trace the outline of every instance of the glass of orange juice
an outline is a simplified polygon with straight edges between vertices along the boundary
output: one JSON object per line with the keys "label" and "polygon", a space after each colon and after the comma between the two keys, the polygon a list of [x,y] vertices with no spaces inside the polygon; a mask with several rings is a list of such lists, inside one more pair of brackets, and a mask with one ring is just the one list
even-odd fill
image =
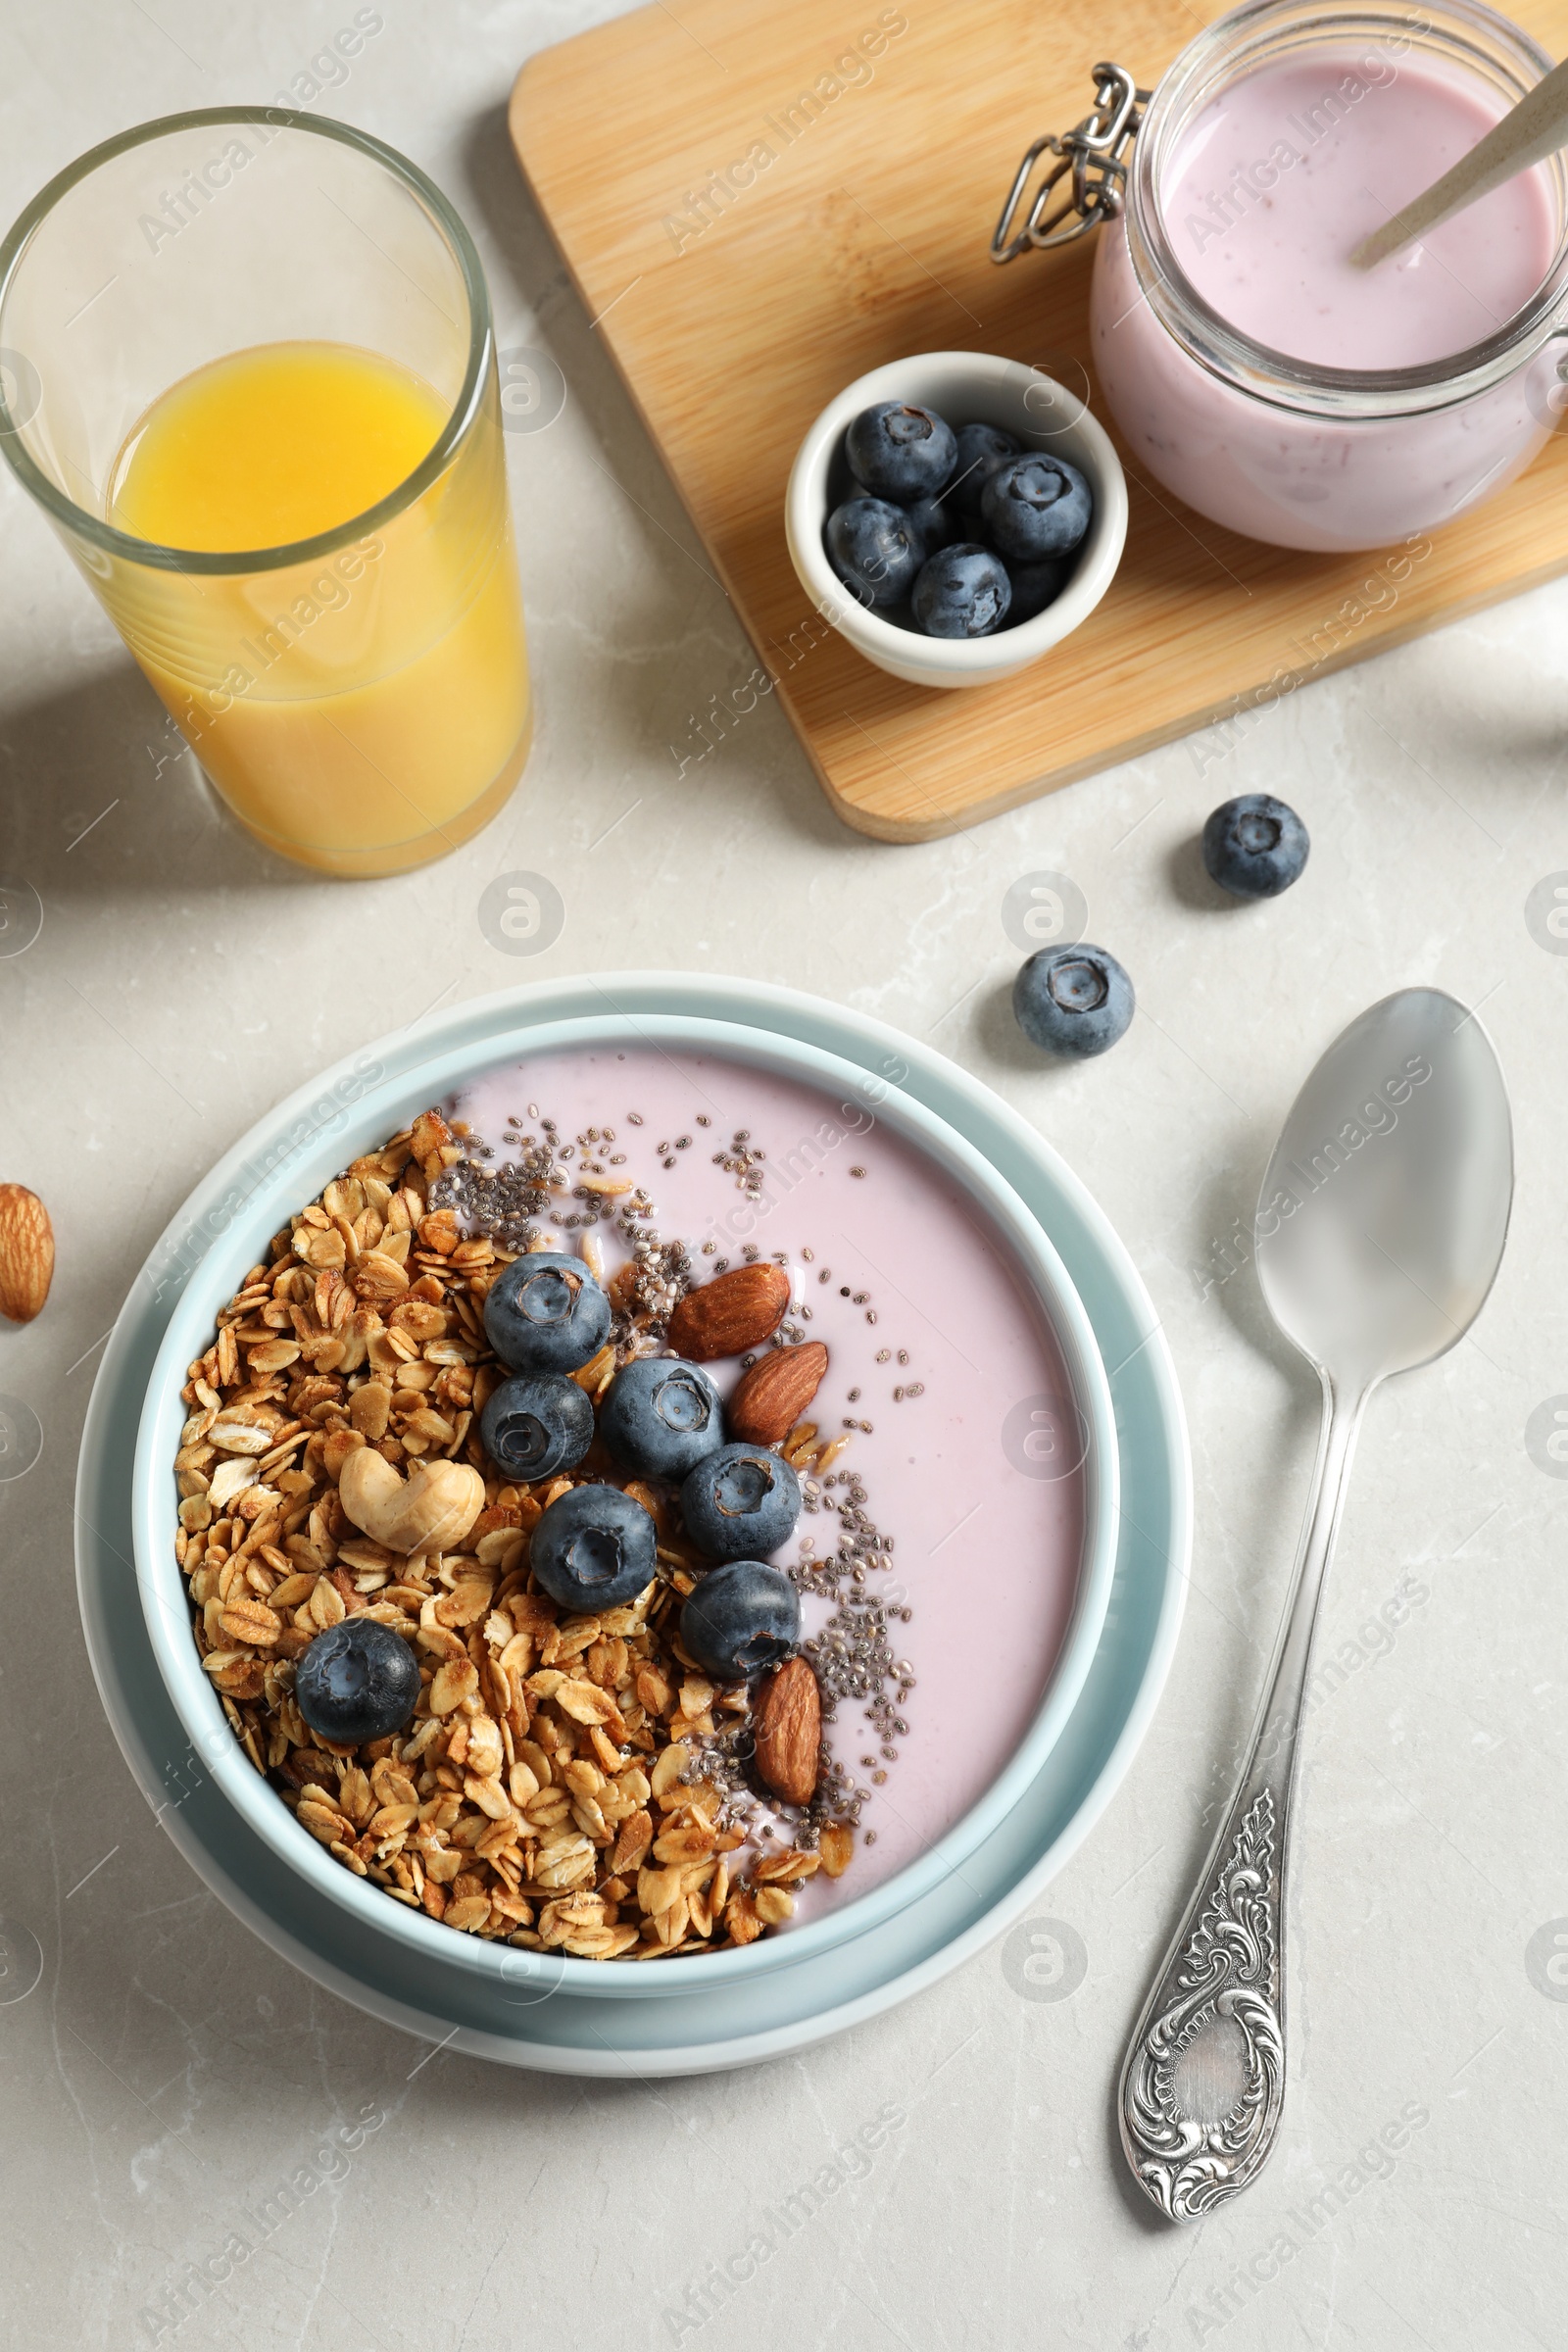
{"label": "glass of orange juice", "polygon": [[482,268],[465,225],[430,179],[394,151],[359,129],[277,108],[242,107],[173,116],[124,132],[84,156],[40,192],[0,246],[0,450],[53,523],[234,816],[255,837],[291,859],[340,875],[381,874],[421,864],[472,836],[506,801],[528,754],[532,716],[522,607],[506,485],[494,337]]}

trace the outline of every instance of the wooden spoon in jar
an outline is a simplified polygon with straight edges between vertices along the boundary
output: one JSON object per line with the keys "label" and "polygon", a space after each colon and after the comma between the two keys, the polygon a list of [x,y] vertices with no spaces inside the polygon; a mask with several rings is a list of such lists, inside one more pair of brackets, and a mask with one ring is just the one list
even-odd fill
{"label": "wooden spoon in jar", "polygon": [[1568,60],[1552,70],[1442,177],[1355,248],[1350,257],[1352,266],[1368,270],[1512,177],[1568,145]]}

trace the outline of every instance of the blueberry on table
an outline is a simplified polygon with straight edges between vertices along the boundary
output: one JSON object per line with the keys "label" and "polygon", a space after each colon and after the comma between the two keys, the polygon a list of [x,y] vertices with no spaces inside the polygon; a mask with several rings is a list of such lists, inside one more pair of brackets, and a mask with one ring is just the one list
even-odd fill
{"label": "blueberry on table", "polygon": [[1034,617],[1054,603],[1071,576],[1075,567],[1071,558],[1028,564],[1012,564],[1007,566],[1011,590],[1011,601],[1007,618],[1009,627]]}
{"label": "blueberry on table", "polygon": [[1279,895],[1298,878],[1309,857],[1309,836],[1301,819],[1287,804],[1263,792],[1235,797],[1210,812],[1202,832],[1202,858],[1208,874],[1219,886],[1237,898],[1254,900]]}
{"label": "blueberry on table", "polygon": [[487,1401],[480,1416],[480,1439],[495,1464],[509,1479],[532,1482],[573,1467],[587,1452],[595,1433],[594,1407],[584,1389],[564,1373],[521,1375],[502,1382]]}
{"label": "blueberry on table", "polygon": [[1072,553],[1083,541],[1093,517],[1093,499],[1087,479],[1079,469],[1060,458],[1027,455],[1005,463],[990,476],[981,501],[986,536],[1002,555],[1014,562],[1031,564]]}
{"label": "blueberry on table", "polygon": [[293,1696],[305,1723],[315,1734],[336,1745],[355,1746],[399,1733],[412,1718],[421,1690],[418,1663],[411,1643],[390,1628],[363,1614],[355,1613],[315,1637],[298,1659]]}
{"label": "blueberry on table", "polygon": [[882,402],[857,415],[846,431],[845,451],[852,473],[864,489],[877,499],[911,502],[938,494],[953,473],[957,446],[953,430],[937,413],[921,405]]}
{"label": "blueberry on table", "polygon": [[516,1259],[499,1274],[486,1296],[484,1315],[486,1333],[499,1357],[513,1370],[570,1372],[584,1365],[605,1344],[612,1316],[608,1298],[579,1257],[537,1251]]}
{"label": "blueberry on table", "polygon": [[973,543],[960,543],[938,552],[921,568],[912,593],[915,621],[927,635],[949,639],[972,638],[993,633],[1008,615],[1011,592],[1006,568],[998,556]]}
{"label": "blueberry on table", "polygon": [[831,513],[824,530],[824,547],[834,572],[863,606],[878,607],[899,604],[907,598],[924,558],[924,547],[906,510],[882,500],[866,497],[846,502]]}
{"label": "blueberry on table", "polygon": [[535,1580],[548,1595],[564,1607],[589,1613],[622,1604],[635,1598],[655,1577],[657,1536],[654,1521],[643,1505],[616,1488],[591,1484],[569,1490],[547,1508],[532,1533],[529,1557]]}
{"label": "blueberry on table", "polygon": [[787,1540],[799,1515],[802,1500],[797,1474],[788,1462],[765,1447],[730,1443],[711,1453],[690,1473],[681,1487],[680,1505],[686,1529],[698,1548],[713,1559],[765,1558]]}
{"label": "blueberry on table", "polygon": [[966,540],[981,537],[983,492],[993,473],[1004,464],[1022,453],[1015,437],[1000,427],[975,421],[958,428],[954,474],[947,493],[947,503],[956,509],[959,531]]}
{"label": "blueberry on table", "polygon": [[750,1559],[735,1559],[705,1574],[685,1601],[680,1618],[680,1642],[706,1672],[724,1682],[747,1679],[785,1660],[799,1645],[801,1623],[800,1599],[788,1573],[774,1565]]}
{"label": "blueberry on table", "polygon": [[722,1402],[715,1386],[697,1365],[676,1357],[640,1357],[617,1372],[600,1405],[600,1429],[615,1462],[640,1475],[679,1480],[724,1442]]}
{"label": "blueberry on table", "polygon": [[1040,951],[1023,963],[1014,984],[1012,1002],[1017,1023],[1032,1043],[1048,1053],[1087,1058],[1106,1051],[1126,1032],[1136,1004],[1132,982],[1122,965],[1104,950],[1081,943]]}

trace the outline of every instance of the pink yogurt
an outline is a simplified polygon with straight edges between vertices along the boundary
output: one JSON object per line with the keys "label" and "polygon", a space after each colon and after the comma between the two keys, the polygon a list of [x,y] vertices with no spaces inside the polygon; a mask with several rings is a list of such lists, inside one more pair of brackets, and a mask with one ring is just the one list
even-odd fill
{"label": "pink yogurt", "polygon": [[1303,414],[1239,389],[1193,359],[1170,328],[1193,293],[1238,334],[1306,370],[1381,371],[1438,364],[1502,333],[1551,270],[1558,240],[1557,201],[1547,166],[1521,174],[1370,272],[1350,267],[1350,251],[1470,149],[1506,110],[1502,93],[1450,63],[1371,46],[1287,51],[1228,85],[1178,131],[1160,173],[1158,207],[1168,255],[1175,265],[1162,318],[1141,290],[1124,222],[1099,240],[1092,328],[1099,377],[1135,461],[1197,510],[1248,535],[1316,550],[1381,545],[1418,535],[1498,489],[1530,461],[1552,421],[1542,371],[1518,370],[1477,398],[1412,415]]}
{"label": "pink yogurt", "polygon": [[[1407,368],[1446,357],[1485,340],[1518,311],[1547,272],[1556,243],[1551,188],[1539,171],[1519,175],[1371,271],[1350,266],[1355,246],[1472,148],[1501,115],[1495,94],[1444,71],[1405,61],[1386,81],[1369,85],[1348,55],[1282,60],[1232,85],[1197,117],[1167,170],[1161,203],[1177,256],[1198,294],[1232,326],[1272,350],[1324,367],[1360,370]],[[1331,116],[1323,99],[1338,91],[1345,111]]]}
{"label": "pink yogurt", "polygon": [[[824,1436],[857,1422],[837,1468],[859,1475],[868,1516],[892,1546],[889,1572],[868,1577],[871,1592],[907,1600],[912,1618],[895,1628],[895,1655],[914,1669],[895,1762],[885,1763],[858,1703],[842,1701],[828,1740],[868,1795],[853,1862],[836,1883],[820,1872],[802,1891],[798,1923],[863,1894],[916,1859],[973,1807],[1011,1757],[1041,1703],[1073,1611],[1086,1523],[1082,1465],[1055,1479],[1024,1474],[1003,1428],[1022,1399],[1071,1395],[1062,1356],[1030,1283],[969,1195],[859,1102],[845,1104],[785,1077],[708,1054],[606,1047],[509,1063],[460,1091],[445,1107],[505,1159],[512,1113],[530,1137],[548,1116],[565,1141],[606,1125],[653,1202],[660,1240],[684,1239],[700,1274],[753,1243],[764,1256],[787,1252],[802,1336],[826,1343],[830,1369],[810,1410]],[[754,1202],[713,1156],[742,1128],[764,1153],[762,1197]],[[778,1558],[785,1564],[838,1547],[835,1515],[804,1513]],[[594,1226],[611,1275],[628,1252],[612,1225]],[[830,1606],[809,1593],[803,1604],[807,1635],[819,1631]],[[708,1366],[722,1392],[734,1384],[739,1362]],[[874,1787],[864,1756],[888,1777]]]}

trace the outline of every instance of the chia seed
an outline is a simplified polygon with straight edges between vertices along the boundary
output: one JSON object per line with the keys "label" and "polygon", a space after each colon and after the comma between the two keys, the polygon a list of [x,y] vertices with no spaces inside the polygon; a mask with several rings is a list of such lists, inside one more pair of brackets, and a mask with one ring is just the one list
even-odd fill
{"label": "chia seed", "polygon": [[[824,1729],[823,1758],[816,1790],[806,1808],[781,1806],[757,1774],[753,1723],[714,1708],[719,1729],[700,1741],[682,1778],[715,1780],[722,1792],[720,1818],[758,1843],[783,1841],[805,1852],[816,1852],[824,1824],[843,1821],[858,1831],[862,1809],[899,1756],[893,1740],[907,1737],[907,1721],[896,1712],[914,1686],[909,1664],[893,1656],[892,1626],[911,1620],[910,1607],[886,1590],[895,1544],[870,1519],[862,1474],[846,1471],[802,1479],[803,1514],[836,1514],[825,1556],[816,1557],[816,1538],[803,1532],[791,1582],[827,1605],[826,1622],[801,1645],[817,1678]],[[616,1277],[611,1336],[618,1365],[663,1343],[669,1315],[695,1279],[685,1243],[662,1238],[644,1187],[613,1199],[593,1194],[567,1175],[601,1175],[613,1129],[590,1127],[571,1143],[530,1102],[538,1136],[522,1134],[515,1117],[508,1121],[507,1157],[490,1166],[491,1150],[480,1138],[464,1138],[465,1156],[432,1180],[428,1206],[454,1210],[466,1234],[517,1254],[538,1243],[541,1232],[612,1225],[628,1254]],[[711,1154],[744,1194],[760,1195],[765,1152],[740,1128],[728,1149]],[[854,1712],[877,1749],[860,1760],[869,1782],[856,1780],[833,1754],[826,1729]],[[800,1341],[812,1309],[801,1305],[773,1337],[772,1346]],[[711,1238],[699,1245],[707,1277],[724,1272],[730,1264]],[[694,1141],[684,1134],[657,1148],[666,1170]],[[689,1579],[669,1581],[655,1618],[674,1610]],[[844,1284],[838,1295],[863,1308],[869,1295]],[[757,1263],[763,1255],[758,1245],[745,1244],[740,1262]],[[871,1433],[871,1422],[845,1416],[844,1430]],[[612,1168],[627,1165],[625,1152],[607,1154]],[[772,1259],[788,1270],[790,1253],[775,1250]],[[627,1112],[627,1127],[642,1128],[642,1113]],[[815,1264],[814,1250],[801,1248],[800,1263]],[[564,1215],[561,1196],[570,1187],[572,1209]],[[819,1285],[831,1282],[831,1268],[816,1269]],[[847,1394],[852,1405],[862,1398],[858,1385]],[[696,1113],[696,1129],[712,1123]],[[742,1359],[749,1369],[761,1350]]]}

